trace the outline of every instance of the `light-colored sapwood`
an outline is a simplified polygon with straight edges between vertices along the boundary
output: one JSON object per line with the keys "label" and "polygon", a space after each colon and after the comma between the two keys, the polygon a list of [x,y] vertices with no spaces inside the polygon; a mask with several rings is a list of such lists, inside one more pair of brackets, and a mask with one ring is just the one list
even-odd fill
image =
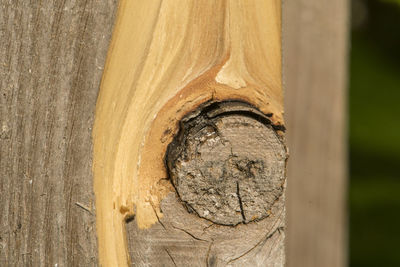
{"label": "light-colored sapwood", "polygon": [[122,0],[119,5],[118,13],[96,108],[95,124],[93,129],[94,145],[94,177],[96,200],[98,238],[101,264],[110,265],[117,263],[122,266],[128,263],[127,247],[124,220],[133,216],[139,229],[151,228],[164,215],[160,210],[160,202],[173,190],[169,183],[162,183],[167,177],[164,161],[167,146],[178,131],[178,123],[183,116],[208,100],[220,101],[230,99],[244,100],[266,113],[271,113],[271,124],[283,126],[283,103],[281,81],[281,2],[277,0],[257,1],[130,1]]}

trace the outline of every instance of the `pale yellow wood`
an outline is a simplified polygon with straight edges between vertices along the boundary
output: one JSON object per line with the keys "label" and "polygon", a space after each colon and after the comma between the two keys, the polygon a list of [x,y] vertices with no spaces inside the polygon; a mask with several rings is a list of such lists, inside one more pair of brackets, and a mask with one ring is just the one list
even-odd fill
{"label": "pale yellow wood", "polygon": [[124,226],[124,219],[135,214],[139,228],[147,228],[157,221],[157,216],[163,216],[159,211],[159,202],[172,188],[167,185],[163,185],[159,182],[167,176],[163,160],[166,148],[177,131],[179,120],[188,112],[205,102],[211,100],[239,99],[251,103],[265,113],[272,113],[272,124],[283,125],[283,115],[281,81],[281,0],[239,0],[225,1],[193,0],[145,1],[121,0],[97,104],[94,131],[94,171],[100,264],[104,266],[125,266],[129,263]]}

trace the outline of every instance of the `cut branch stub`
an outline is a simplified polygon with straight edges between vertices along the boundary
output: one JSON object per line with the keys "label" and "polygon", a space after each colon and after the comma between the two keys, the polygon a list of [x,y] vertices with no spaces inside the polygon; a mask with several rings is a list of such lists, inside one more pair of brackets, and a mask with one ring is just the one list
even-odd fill
{"label": "cut branch stub", "polygon": [[239,101],[230,101],[204,105],[185,117],[181,122],[180,131],[168,147],[166,157],[166,163],[171,180],[180,198],[186,206],[189,212],[195,212],[201,217],[221,225],[235,225],[262,219],[269,215],[271,207],[282,194],[285,180],[285,169],[287,154],[280,137],[276,132],[268,117],[250,105]]}

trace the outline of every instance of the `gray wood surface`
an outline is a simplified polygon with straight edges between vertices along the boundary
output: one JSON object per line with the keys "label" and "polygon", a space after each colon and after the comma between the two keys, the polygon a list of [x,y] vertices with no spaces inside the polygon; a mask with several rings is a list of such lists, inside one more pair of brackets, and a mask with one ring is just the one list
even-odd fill
{"label": "gray wood surface", "polygon": [[286,178],[286,171],[287,151],[282,139],[274,129],[269,118],[256,109],[246,104],[239,102],[230,101],[211,104],[186,116],[182,121],[180,131],[168,148],[166,156],[169,177],[180,198],[185,204],[190,212],[194,212],[201,217],[218,224],[235,226],[240,223],[247,223],[260,220],[270,216],[270,209],[282,195]]}
{"label": "gray wood surface", "polygon": [[348,23],[349,0],[285,0],[283,11],[283,42],[285,93],[285,114],[288,131],[287,137],[290,157],[288,164],[288,183],[287,206],[288,212],[287,266],[292,267],[304,266],[311,267],[345,266],[347,261],[346,194],[347,177],[346,154],[346,123]]}
{"label": "gray wood surface", "polygon": [[97,264],[97,249],[91,165],[92,146],[91,135],[95,105],[105,59],[113,25],[117,1],[74,1],[70,0],[38,1],[27,1],[1,0],[0,5],[0,81],[1,85],[0,104],[0,241],[0,266],[92,266]]}
{"label": "gray wood surface", "polygon": [[134,220],[127,224],[127,233],[131,266],[187,266],[200,267],[235,266],[239,267],[248,266],[266,266],[279,267],[284,266],[285,257],[284,250],[285,228],[285,209],[283,195],[272,208],[270,216],[256,223],[240,224],[234,227],[215,224],[196,215],[188,213],[175,193],[171,193],[162,201],[161,206],[164,216],[152,228],[145,230],[139,230]]}
{"label": "gray wood surface", "polygon": [[170,146],[167,158],[170,176],[179,194],[172,192],[161,203],[162,216],[156,224],[145,230],[139,230],[134,219],[127,226],[129,249],[132,266],[284,266],[285,259],[284,248],[285,226],[286,150],[283,141],[272,127],[271,122],[251,106],[236,102],[226,102],[215,105],[211,104],[184,117],[178,136]]}

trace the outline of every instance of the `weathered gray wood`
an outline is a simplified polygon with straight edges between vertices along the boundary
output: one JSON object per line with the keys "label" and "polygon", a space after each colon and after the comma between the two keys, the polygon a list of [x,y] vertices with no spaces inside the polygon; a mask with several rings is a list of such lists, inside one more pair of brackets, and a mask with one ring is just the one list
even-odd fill
{"label": "weathered gray wood", "polygon": [[94,200],[92,185],[91,158],[91,130],[96,100],[112,28],[117,0],[99,1],[60,1],[21,1],[1,0],[0,5],[0,74],[1,90],[0,127],[0,266],[96,266],[97,258]]}
{"label": "weathered gray wood", "polygon": [[287,153],[282,139],[274,129],[269,118],[247,104],[235,101],[207,104],[182,120],[181,129],[174,140],[169,146],[166,157],[170,178],[180,198],[185,204],[190,212],[194,212],[201,217],[221,225],[234,225],[260,220],[269,216],[272,205],[282,196],[285,180],[285,176]]}
{"label": "weathered gray wood", "polygon": [[201,267],[208,266],[214,267],[219,266],[274,266],[279,267],[284,265],[285,257],[284,253],[285,219],[284,197],[280,198],[271,209],[271,215],[257,223],[241,224],[234,227],[218,225],[187,212],[175,193],[170,193],[162,202],[161,208],[164,216],[151,229],[141,230],[136,227],[136,222],[132,221],[127,224],[127,233],[131,262],[131,266],[197,266]]}
{"label": "weathered gray wood", "polygon": [[294,1],[285,1],[283,11],[283,41],[286,123],[288,130],[288,146],[290,150],[290,157],[288,165],[288,229],[287,256],[288,266],[327,266],[345,266],[347,261],[346,192],[346,101],[348,22],[349,0],[296,0]]}
{"label": "weathered gray wood", "polygon": [[159,222],[148,229],[138,229],[135,219],[127,225],[127,233],[132,266],[283,266],[285,261],[284,250],[286,164],[287,154],[282,137],[277,133],[268,117],[249,105],[236,101],[207,104],[187,115],[182,121],[180,131],[168,148],[166,157],[170,178],[163,181],[168,184],[172,182],[177,192],[172,192],[161,203],[162,218],[159,214]]}

